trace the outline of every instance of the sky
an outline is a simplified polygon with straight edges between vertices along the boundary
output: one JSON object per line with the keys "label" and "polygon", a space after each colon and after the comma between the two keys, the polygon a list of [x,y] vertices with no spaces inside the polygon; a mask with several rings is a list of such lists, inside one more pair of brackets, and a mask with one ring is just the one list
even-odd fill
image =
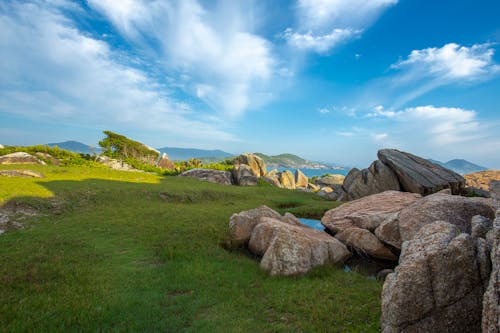
{"label": "sky", "polygon": [[94,145],[103,137],[102,130],[111,130],[158,148],[165,146],[224,150],[232,153],[259,152],[270,154],[293,153],[311,160],[365,167],[374,160],[378,149],[394,148],[442,161],[461,158],[492,168],[500,168],[500,0],[274,0],[211,0],[26,0],[1,0],[0,5],[0,144],[27,145],[75,140]]}

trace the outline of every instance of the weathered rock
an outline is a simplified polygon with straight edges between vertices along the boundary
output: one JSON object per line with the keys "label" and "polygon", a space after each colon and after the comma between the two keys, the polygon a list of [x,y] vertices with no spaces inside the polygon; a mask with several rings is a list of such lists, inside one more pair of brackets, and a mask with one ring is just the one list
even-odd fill
{"label": "weathered rock", "polygon": [[259,255],[262,255],[261,266],[264,270],[268,271],[270,275],[296,275],[305,273],[315,266],[330,264],[342,264],[351,254],[342,243],[325,233],[308,227],[291,225],[276,219],[268,218],[263,218],[261,222],[253,230],[249,244],[250,250]]}
{"label": "weathered rock", "polygon": [[[261,219],[265,217],[274,218],[280,220],[283,218],[280,214],[268,207],[264,205],[254,209],[240,212],[232,215],[230,219],[229,227],[230,237],[232,244],[236,246],[246,245],[250,239],[251,234],[256,225],[260,223]],[[286,217],[286,221],[290,222],[290,217]]]}
{"label": "weathered rock", "polygon": [[157,167],[168,170],[174,170],[175,168],[175,167],[174,163],[170,160],[169,156],[165,153],[164,152],[160,160],[158,161],[157,166]]}
{"label": "weathered rock", "polygon": [[233,172],[235,181],[237,185],[244,186],[253,186],[257,185],[258,181],[258,177],[254,175],[254,173],[250,167],[251,166],[249,166],[245,164],[239,164],[234,166]]}
{"label": "weathered rock", "polygon": [[295,178],[294,176],[290,171],[286,170],[280,173],[280,182],[283,188],[290,189],[296,189]]}
{"label": "weathered rock", "polygon": [[254,154],[243,154],[234,159],[233,163],[235,167],[235,168],[239,165],[244,164],[249,166],[252,171],[254,177],[261,177],[266,175],[267,171],[266,170],[266,166],[264,162],[261,158]]}
{"label": "weathered rock", "polygon": [[356,227],[346,228],[334,236],[343,243],[361,255],[367,255],[375,258],[394,261],[397,261],[397,257],[386,247],[381,243],[375,235],[368,230]]}
{"label": "weathered rock", "polygon": [[493,224],[493,228],[490,233],[492,233],[492,249],[490,255],[492,266],[491,274],[489,279],[487,288],[483,298],[482,327],[482,333],[500,333],[500,210],[498,210],[496,214],[496,218]]}
{"label": "weathered rock", "polygon": [[320,186],[321,187],[336,185],[342,185],[345,179],[345,176],[340,174],[330,174],[325,176],[324,176],[316,180],[316,184]]}
{"label": "weathered rock", "polygon": [[274,186],[279,187],[281,188],[282,186],[279,179],[279,174],[277,170],[275,169],[274,169],[269,172],[263,177],[261,179]]}
{"label": "weathered rock", "polygon": [[375,230],[374,233],[378,239],[384,243],[389,245],[395,248],[400,250],[402,243],[399,228],[399,212],[395,212],[387,217],[385,221],[380,224]]}
{"label": "weathered rock", "polygon": [[218,170],[206,169],[197,168],[186,171],[178,176],[196,178],[200,180],[223,185],[232,185],[232,179],[231,172]]}
{"label": "weathered rock", "polygon": [[45,176],[41,173],[35,171],[29,170],[0,170],[0,176],[15,177],[39,178],[45,178]]}
{"label": "weathered rock", "polygon": [[385,281],[386,277],[390,274],[394,272],[394,270],[392,269],[384,269],[380,271],[379,271],[376,276],[376,279],[380,281]]}
{"label": "weathered rock", "polygon": [[466,181],[466,185],[472,187],[488,191],[490,186],[491,181],[495,180],[500,181],[500,170],[487,170],[485,171],[477,172],[464,175],[465,181]]}
{"label": "weathered rock", "polygon": [[308,179],[308,177],[303,174],[298,168],[295,172],[295,186],[298,187],[306,188],[309,182]]}
{"label": "weathered rock", "polygon": [[309,183],[307,187],[307,188],[313,192],[319,192],[321,189],[318,185],[312,184]]}
{"label": "weathered rock", "polygon": [[319,190],[325,193],[330,193],[334,192],[334,189],[333,188],[329,186],[324,186],[326,187],[323,187]]}
{"label": "weathered rock", "polygon": [[461,195],[469,197],[479,197],[488,198],[490,197],[490,193],[488,191],[478,188],[467,186],[462,190],[462,191]]}
{"label": "weathered rock", "polygon": [[34,156],[25,152],[17,152],[15,153],[8,154],[1,156],[0,157],[0,164],[8,165],[13,164],[40,164],[44,165],[47,164]]}
{"label": "weathered rock", "polygon": [[490,195],[493,201],[493,204],[498,208],[500,208],[500,181],[495,180],[490,182],[490,187],[489,189]]}
{"label": "weathered rock", "polygon": [[486,238],[486,234],[491,230],[493,223],[492,225],[492,220],[483,216],[479,215],[476,215],[472,217],[471,222],[471,236],[474,238],[481,238],[485,239]]}
{"label": "weathered rock", "polygon": [[439,165],[431,163],[427,160],[411,154],[393,149],[384,149],[378,151],[378,156],[379,160],[389,167],[397,176],[403,190],[409,192],[418,193],[422,195],[429,195],[445,188],[450,188],[453,194],[460,194],[465,184],[465,178],[456,173]]}
{"label": "weathered rock", "polygon": [[398,191],[400,190],[400,185],[394,172],[380,161],[377,160],[372,163],[368,169],[359,170],[355,168],[350,171],[344,180],[343,187],[347,195],[347,200],[355,200],[369,195],[391,190]]}
{"label": "weathered rock", "polygon": [[329,230],[334,233],[339,232],[347,228],[353,227],[357,227],[374,231],[381,223],[390,218],[397,212],[417,201],[421,196],[417,194],[397,191],[388,191],[372,195],[353,201],[344,204],[339,207],[327,211],[321,220],[322,224]]}
{"label": "weathered rock", "polygon": [[138,171],[128,164],[122,161],[115,159],[113,159],[107,156],[102,155],[97,157],[96,162],[97,162],[106,166],[114,170],[129,171]]}
{"label": "weathered rock", "polygon": [[448,222],[458,227],[463,232],[471,234],[471,218],[476,215],[481,215],[488,218],[494,218],[494,210],[489,199],[479,198],[469,198],[458,196],[437,193],[423,198],[402,210],[399,216],[399,228],[402,241],[411,240],[423,226],[439,220]]}
{"label": "weathered rock", "polygon": [[389,274],[385,281],[382,293],[382,310],[381,327],[383,333],[402,332],[480,332],[481,314],[481,302],[484,289],[483,278],[481,272],[487,271],[489,267],[481,267],[482,263],[481,257],[486,255],[484,246],[476,246],[476,242],[470,235],[461,234],[457,227],[447,222],[439,221],[427,225],[418,232],[414,239],[404,244],[399,263],[393,274]]}
{"label": "weathered rock", "polygon": [[47,153],[43,152],[38,152],[34,155],[48,162],[53,165],[59,166],[60,164],[60,160]]}

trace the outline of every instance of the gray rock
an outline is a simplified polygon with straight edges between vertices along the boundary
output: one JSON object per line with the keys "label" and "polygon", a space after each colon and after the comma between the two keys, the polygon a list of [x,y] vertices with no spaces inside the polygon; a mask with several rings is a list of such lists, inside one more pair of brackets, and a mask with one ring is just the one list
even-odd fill
{"label": "gray rock", "polygon": [[379,160],[389,167],[396,175],[404,191],[416,193],[423,195],[429,195],[445,188],[450,188],[453,194],[460,194],[465,184],[465,179],[457,173],[419,157],[411,154],[393,149],[384,149],[378,151],[378,156]]}
{"label": "gray rock", "polygon": [[492,226],[492,221],[488,218],[480,215],[476,215],[472,217],[471,222],[471,236],[474,238],[481,238],[485,239],[486,238],[486,234],[491,230]]}
{"label": "gray rock", "polygon": [[500,333],[500,209],[496,213],[496,218],[493,224],[493,228],[490,232],[492,236],[491,240],[492,242],[492,249],[490,255],[492,265],[492,269],[487,288],[483,298],[482,327],[482,333]]}
{"label": "gray rock", "polygon": [[394,270],[392,269],[384,269],[380,271],[379,271],[376,276],[376,279],[380,281],[385,281],[386,277],[390,274],[394,272]]}
{"label": "gray rock", "polygon": [[16,153],[5,154],[7,155],[0,156],[0,165],[2,164],[6,165],[15,164],[39,164],[43,165],[47,164],[34,156],[25,152],[14,152]]}
{"label": "gray rock", "polygon": [[114,159],[111,158],[107,156],[102,155],[97,157],[96,162],[97,162],[106,166],[114,170],[127,171],[138,171],[128,164],[120,160]]}
{"label": "gray rock", "polygon": [[366,255],[380,259],[393,261],[397,261],[397,257],[386,247],[381,243],[375,235],[368,230],[355,227],[351,227],[343,230],[335,235],[335,237],[350,248],[351,248],[361,255]]}
{"label": "gray rock", "polygon": [[253,186],[257,185],[258,179],[258,177],[254,175],[254,173],[250,167],[251,166],[249,166],[245,164],[238,164],[234,166],[233,173],[236,185],[245,186]]}
{"label": "gray rock", "polygon": [[37,178],[45,178],[45,176],[41,173],[35,171],[29,170],[0,170],[0,176],[12,177],[16,177]]}
{"label": "gray rock", "polygon": [[224,171],[208,169],[197,168],[186,171],[178,176],[185,177],[189,177],[196,178],[200,180],[223,185],[232,185],[232,176],[230,171]]}
{"label": "gray rock", "polygon": [[383,333],[396,332],[472,332],[479,332],[481,324],[481,304],[484,287],[482,275],[486,273],[487,267],[481,267],[481,259],[486,255],[484,247],[477,246],[475,240],[469,235],[461,233],[457,227],[447,222],[438,221],[426,225],[419,231],[411,241],[404,243],[399,263],[394,273],[388,275],[385,281],[382,293],[382,310],[381,327]]}
{"label": "gray rock", "polygon": [[423,226],[439,220],[448,222],[458,227],[460,231],[471,234],[471,220],[474,215],[481,215],[490,218],[494,218],[494,212],[489,199],[479,198],[469,198],[458,196],[437,193],[423,198],[408,206],[401,211],[399,217],[399,228],[402,241],[411,240]]}
{"label": "gray rock", "polygon": [[498,208],[500,208],[500,180],[494,180],[490,182],[490,188],[489,186],[490,195],[493,200],[494,205]]}

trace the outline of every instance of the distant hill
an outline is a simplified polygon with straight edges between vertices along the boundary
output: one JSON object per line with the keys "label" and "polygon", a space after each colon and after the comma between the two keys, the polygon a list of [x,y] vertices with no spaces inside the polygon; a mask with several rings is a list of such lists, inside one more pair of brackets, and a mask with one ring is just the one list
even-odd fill
{"label": "distant hill", "polygon": [[326,165],[316,162],[311,162],[304,159],[296,155],[290,154],[283,154],[272,156],[267,155],[260,153],[254,153],[258,156],[262,158],[268,167],[275,168],[280,167],[287,168],[310,169],[329,169],[333,167]]}
{"label": "distant hill", "polygon": [[101,151],[100,147],[93,147],[80,142],[74,141],[64,141],[66,142],[54,143],[50,143],[46,144],[47,146],[52,147],[56,146],[60,148],[79,153],[87,154],[91,154],[98,153]]}
{"label": "distant hill", "polygon": [[179,161],[180,160],[188,160],[194,158],[212,160],[220,160],[231,157],[236,155],[220,150],[206,150],[190,148],[163,147],[158,149],[162,154],[167,153],[170,159]]}
{"label": "distant hill", "polygon": [[429,161],[435,164],[437,164],[454,171],[462,175],[481,171],[487,170],[488,168],[481,166],[478,165],[463,159],[454,159],[449,161],[445,163],[435,160],[431,159],[429,159]]}

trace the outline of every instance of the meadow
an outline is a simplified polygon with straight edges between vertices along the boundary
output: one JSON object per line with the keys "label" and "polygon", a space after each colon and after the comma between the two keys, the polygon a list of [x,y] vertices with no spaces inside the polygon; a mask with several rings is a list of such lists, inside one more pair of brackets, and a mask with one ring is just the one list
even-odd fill
{"label": "meadow", "polygon": [[0,177],[0,203],[8,207],[26,207],[38,211],[39,215],[23,218],[24,229],[11,231],[0,236],[0,331],[5,332],[377,332],[379,328],[381,283],[355,273],[347,273],[338,267],[321,267],[301,277],[270,277],[260,269],[257,261],[241,250],[225,248],[229,218],[234,213],[264,204],[281,212],[289,211],[300,217],[319,218],[326,210],[338,205],[313,194],[265,186],[249,187],[223,186],[181,177],[164,177],[148,173],[119,171],[81,166],[0,166],[0,169],[24,168],[42,172],[46,179]]}

